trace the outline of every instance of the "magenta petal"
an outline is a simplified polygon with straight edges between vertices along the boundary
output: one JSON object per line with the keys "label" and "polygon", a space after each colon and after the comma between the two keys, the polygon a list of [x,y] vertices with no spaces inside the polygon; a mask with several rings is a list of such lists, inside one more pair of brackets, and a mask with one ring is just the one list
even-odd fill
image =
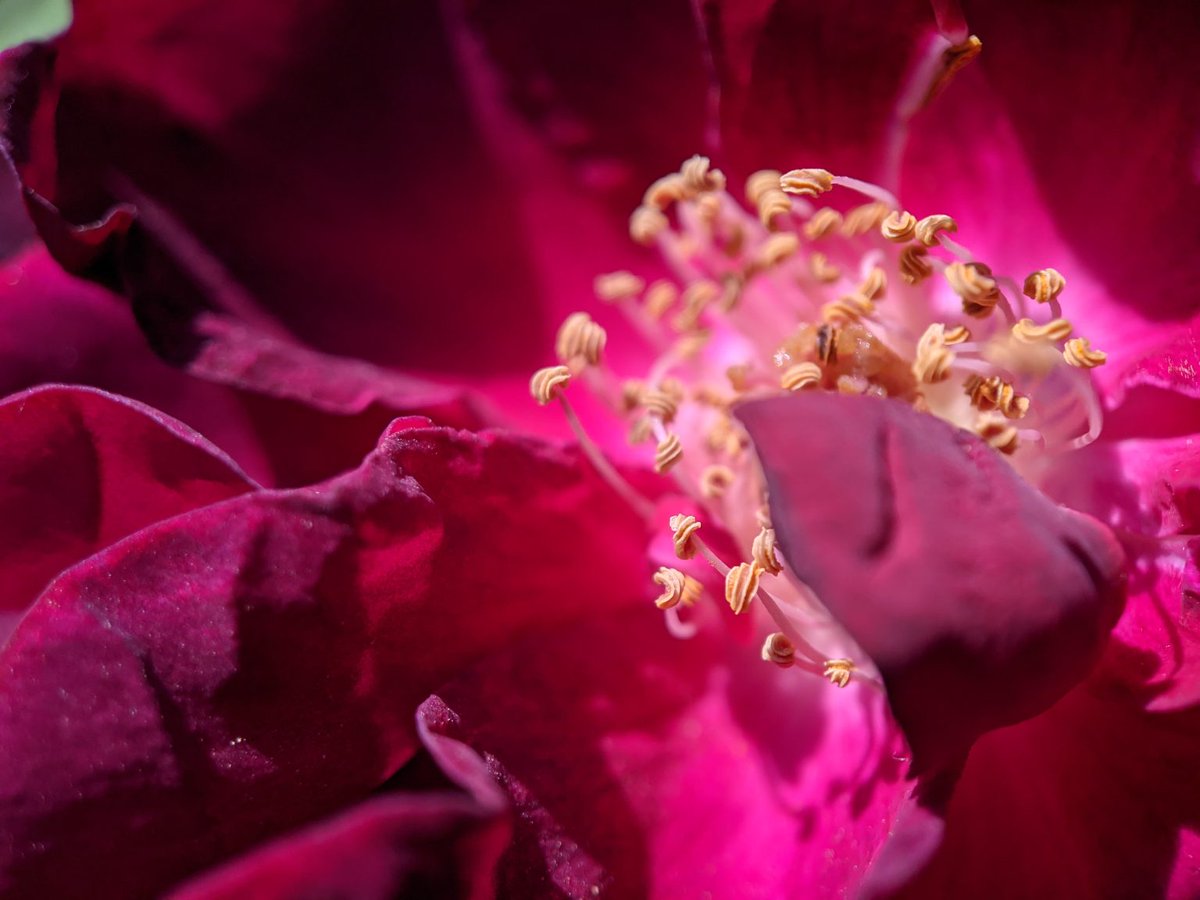
{"label": "magenta petal", "polygon": [[773,522],[791,570],[811,587],[878,666],[886,683],[892,708],[912,747],[914,775],[955,762],[983,732],[1033,716],[1050,705],[1088,672],[1122,608],[1123,553],[1105,527],[1087,517],[1056,506],[1020,478],[1001,457],[974,436],[897,403],[868,397],[813,394],[749,402],[736,411],[752,438],[767,481]]}
{"label": "magenta petal", "polygon": [[87,870],[98,896],[154,892],[213,862],[363,797],[410,756],[416,744],[411,715],[419,702],[458,668],[519,635],[625,602],[643,587],[641,524],[574,455],[510,438],[414,428],[402,422],[356,472],[307,490],[253,493],[190,512],[141,531],[67,571],[45,591],[2,650],[0,690],[0,795],[0,884],[33,895],[62,895]]}
{"label": "magenta petal", "polygon": [[86,388],[46,387],[8,397],[0,405],[0,537],[4,578],[0,582],[0,611],[21,613],[53,577],[78,561],[156,521],[244,493],[254,486],[229,458],[187,427],[139,403]]}

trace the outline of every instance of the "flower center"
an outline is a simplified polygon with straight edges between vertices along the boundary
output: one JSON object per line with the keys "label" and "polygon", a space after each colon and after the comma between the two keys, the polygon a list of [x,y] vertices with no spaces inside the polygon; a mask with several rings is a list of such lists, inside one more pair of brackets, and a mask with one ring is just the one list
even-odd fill
{"label": "flower center", "polygon": [[[786,571],[777,556],[762,476],[731,410],[740,400],[787,392],[826,391],[893,398],[977,434],[1034,481],[1049,458],[1094,442],[1101,428],[1100,406],[1087,371],[1106,361],[1062,314],[1063,275],[1049,267],[1017,280],[995,271],[949,235],[958,233],[954,218],[937,212],[919,218],[882,187],[819,169],[755,172],[745,183],[745,207],[727,193],[725,176],[698,155],[650,186],[630,221],[630,235],[639,244],[657,247],[676,277],[647,284],[629,271],[601,275],[594,284],[598,299],[618,306],[651,347],[655,359],[639,377],[618,377],[604,359],[607,332],[584,311],[569,316],[556,337],[557,364],[534,374],[532,394],[542,404],[558,402],[596,469],[655,527],[669,526],[677,562],[655,574],[669,629],[685,638],[696,628],[705,562],[724,580],[724,598],[737,616],[761,606],[775,623],[763,644],[762,659],[822,675],[843,688],[853,677],[874,682],[868,667],[853,664],[854,646],[807,587]],[[656,472],[672,478],[694,509],[657,522],[656,506],[627,482],[588,436],[565,393],[576,378],[628,424],[631,444],[653,444],[647,455]],[[713,551],[699,533],[706,518],[726,530],[745,561],[729,562]],[[837,187],[868,200],[839,210],[820,202]]]}

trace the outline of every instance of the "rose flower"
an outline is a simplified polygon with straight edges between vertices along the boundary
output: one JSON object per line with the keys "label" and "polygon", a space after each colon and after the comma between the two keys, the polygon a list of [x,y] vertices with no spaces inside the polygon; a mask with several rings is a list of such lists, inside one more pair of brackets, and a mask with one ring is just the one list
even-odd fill
{"label": "rose flower", "polygon": [[343,4],[160,4],[134,9],[79,0],[71,28],[54,42],[11,51],[9,147],[36,239],[5,265],[0,521],[5,523],[0,886],[13,895],[187,896],[1194,896],[1200,804],[1195,559],[1196,401],[1193,23],[1176,10],[974,8],[740,3],[403,5],[368,16]]}

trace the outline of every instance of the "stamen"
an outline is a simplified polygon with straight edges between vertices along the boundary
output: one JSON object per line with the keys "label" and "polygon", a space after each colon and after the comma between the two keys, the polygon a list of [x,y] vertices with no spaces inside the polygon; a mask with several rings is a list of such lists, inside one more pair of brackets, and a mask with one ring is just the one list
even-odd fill
{"label": "stamen", "polygon": [[[941,382],[948,378],[956,357],[955,353],[946,348],[946,344],[953,342],[947,339],[944,324],[934,323],[927,328],[917,344],[916,357],[911,367],[914,377],[920,382],[930,384]],[[959,329],[955,329],[957,338]]]}
{"label": "stamen", "polygon": [[957,224],[950,216],[941,214],[924,217],[915,224],[915,238],[926,247],[933,247],[940,243],[939,232],[957,232]]}
{"label": "stamen", "polygon": [[679,295],[678,289],[671,281],[660,280],[651,284],[644,296],[645,309],[652,319],[657,320],[661,318],[678,299]]}
{"label": "stamen", "polygon": [[712,500],[720,499],[735,480],[735,473],[726,465],[712,465],[705,468],[700,476],[699,487],[701,494],[705,499]]}
{"label": "stamen", "polygon": [[823,674],[833,684],[840,688],[845,688],[849,683],[853,672],[855,668],[852,660],[843,658],[825,660]]}
{"label": "stamen", "polygon": [[763,527],[755,538],[752,544],[752,557],[754,562],[765,571],[774,575],[781,574],[782,568],[776,550],[776,541],[774,529],[769,527]]}
{"label": "stamen", "polygon": [[711,191],[721,191],[725,189],[726,181],[724,174],[718,169],[710,169],[710,159],[700,155],[694,155],[682,165],[680,173],[686,186],[694,192]]}
{"label": "stamen", "polygon": [[569,315],[559,330],[556,340],[556,353],[560,361],[567,364],[582,360],[585,364],[594,365],[599,363],[607,338],[605,330],[591,319],[587,313],[577,312]]}
{"label": "stamen", "polygon": [[627,271],[623,270],[598,276],[594,279],[594,291],[598,299],[607,302],[614,302],[636,298],[641,294],[645,286],[644,280]]}
{"label": "stamen", "polygon": [[947,265],[944,274],[951,288],[962,299],[964,313],[980,318],[990,315],[999,300],[999,293],[995,279],[991,277],[991,269],[984,264],[975,262],[967,263],[956,261]]}
{"label": "stamen", "polygon": [[725,581],[725,597],[735,615],[740,615],[747,611],[751,602],[758,591],[760,580],[764,570],[755,563],[741,563],[730,568]]}
{"label": "stamen", "polygon": [[571,371],[566,365],[560,365],[541,369],[535,372],[531,379],[530,386],[531,394],[539,405],[546,405],[559,397],[561,392],[571,381]]}
{"label": "stamen", "polygon": [[813,253],[809,259],[809,267],[814,278],[823,283],[831,283],[837,281],[841,275],[841,270],[830,262],[826,254],[818,251]]}
{"label": "stamen", "polygon": [[683,453],[681,441],[676,434],[669,433],[657,443],[654,464],[655,473],[663,474],[672,469],[682,459]]}
{"label": "stamen", "polygon": [[698,326],[701,315],[706,307],[720,295],[722,289],[714,282],[707,279],[701,279],[693,282],[684,289],[682,296],[683,310],[672,320],[672,326],[681,331],[692,331]]}
{"label": "stamen", "polygon": [[928,252],[923,246],[909,246],[904,248],[899,256],[898,265],[902,279],[909,285],[915,285],[926,279],[932,274],[933,268],[928,258]]}
{"label": "stamen", "polygon": [[881,222],[881,233],[886,240],[902,243],[910,241],[915,235],[917,220],[912,214],[906,211],[893,211]]}
{"label": "stamen", "polygon": [[803,362],[790,367],[784,371],[781,377],[781,386],[787,391],[798,391],[820,386],[822,378],[822,372],[819,366],[812,362]]}
{"label": "stamen", "polygon": [[648,188],[644,196],[643,204],[661,211],[666,211],[673,204],[688,198],[690,193],[682,176],[676,173],[672,173],[657,180]]}
{"label": "stamen", "polygon": [[784,669],[795,665],[796,651],[795,645],[783,632],[775,632],[767,636],[762,647],[761,654],[763,661],[772,663]]}
{"label": "stamen", "polygon": [[856,294],[849,294],[841,297],[837,300],[824,304],[821,309],[823,321],[832,324],[847,324],[872,315],[875,311],[874,303],[866,297]]}
{"label": "stamen", "polygon": [[987,443],[995,449],[1006,455],[1012,455],[1018,447],[1018,429],[1004,422],[991,417],[980,418],[976,426],[976,433]]}
{"label": "stamen", "polygon": [[781,232],[772,235],[759,247],[750,266],[750,275],[776,266],[794,255],[799,249],[799,238],[796,234],[788,232]]}
{"label": "stamen", "polygon": [[879,229],[882,222],[895,205],[895,201],[888,192],[881,189],[865,190],[874,187],[853,179],[837,178],[834,183],[843,184],[854,182],[858,189],[875,196],[886,196],[890,202],[876,201],[856,207],[846,215],[842,230],[843,234],[848,237],[855,237]]}
{"label": "stamen", "polygon": [[677,557],[682,560],[691,560],[695,555],[698,549],[692,539],[701,527],[701,523],[692,515],[678,514],[670,517],[669,526],[673,532],[674,551]]}
{"label": "stamen", "polygon": [[792,201],[780,188],[781,174],[775,170],[761,170],[748,177],[746,184],[746,197],[757,209],[760,220],[766,228],[773,230],[777,227],[776,216],[785,216],[791,211]]}
{"label": "stamen", "polygon": [[1065,286],[1065,278],[1056,270],[1052,268],[1046,268],[1034,272],[1026,277],[1023,287],[1023,294],[1039,303],[1047,303],[1058,298]]}
{"label": "stamen", "polygon": [[1056,343],[1068,337],[1072,330],[1072,326],[1068,319],[1062,318],[1054,319],[1043,325],[1036,325],[1031,319],[1023,318],[1012,327],[1012,334],[1015,339],[1024,343],[1033,344],[1044,342],[1051,342]]}
{"label": "stamen", "polygon": [[871,300],[879,300],[885,295],[887,286],[887,277],[885,271],[879,266],[873,266],[865,279],[858,289],[858,293]]}
{"label": "stamen", "polygon": [[1063,351],[1063,356],[1066,362],[1075,368],[1094,368],[1104,364],[1107,358],[1107,353],[1091,348],[1089,339],[1084,338],[1076,338],[1066,342]]}
{"label": "stamen", "polygon": [[654,602],[658,608],[664,610],[673,608],[680,604],[687,606],[693,605],[702,593],[702,586],[699,581],[686,575],[678,569],[663,566],[659,568],[651,580],[663,588],[663,592]]}
{"label": "stamen", "polygon": [[815,197],[832,189],[834,176],[825,169],[794,169],[781,176],[778,183],[779,188],[785,193],[802,196]]}
{"label": "stamen", "polygon": [[669,424],[674,420],[678,410],[678,402],[673,396],[662,390],[647,390],[640,396],[640,405],[652,415],[656,416],[665,424]]}
{"label": "stamen", "polygon": [[816,240],[827,236],[840,228],[843,222],[842,214],[833,209],[826,207],[817,211],[805,225],[803,229],[805,236],[811,240]]}
{"label": "stamen", "polygon": [[1017,394],[1012,384],[1003,380],[998,376],[984,377],[974,374],[969,376],[964,384],[964,391],[970,397],[972,405],[984,412],[998,409],[1007,419],[1018,419],[1024,417],[1028,412],[1030,401],[1028,397]]}
{"label": "stamen", "polygon": [[632,239],[637,243],[644,246],[650,246],[665,231],[669,228],[669,220],[659,208],[643,205],[636,208],[630,217],[629,226],[629,232]]}

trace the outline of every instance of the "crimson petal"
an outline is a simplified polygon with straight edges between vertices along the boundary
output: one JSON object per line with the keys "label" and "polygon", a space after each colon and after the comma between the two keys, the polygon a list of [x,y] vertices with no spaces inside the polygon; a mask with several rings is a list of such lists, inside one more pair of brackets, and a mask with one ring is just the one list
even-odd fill
{"label": "crimson petal", "polygon": [[976,437],[896,402],[874,398],[815,394],[754,401],[740,407],[737,414],[750,433],[767,479],[773,523],[792,571],[809,585],[882,671],[894,715],[911,743],[914,776],[952,764],[986,731],[1030,717],[1052,704],[1089,671],[1122,607],[1123,554],[1107,529],[1088,517],[1058,507],[1021,479],[1005,461]]}

